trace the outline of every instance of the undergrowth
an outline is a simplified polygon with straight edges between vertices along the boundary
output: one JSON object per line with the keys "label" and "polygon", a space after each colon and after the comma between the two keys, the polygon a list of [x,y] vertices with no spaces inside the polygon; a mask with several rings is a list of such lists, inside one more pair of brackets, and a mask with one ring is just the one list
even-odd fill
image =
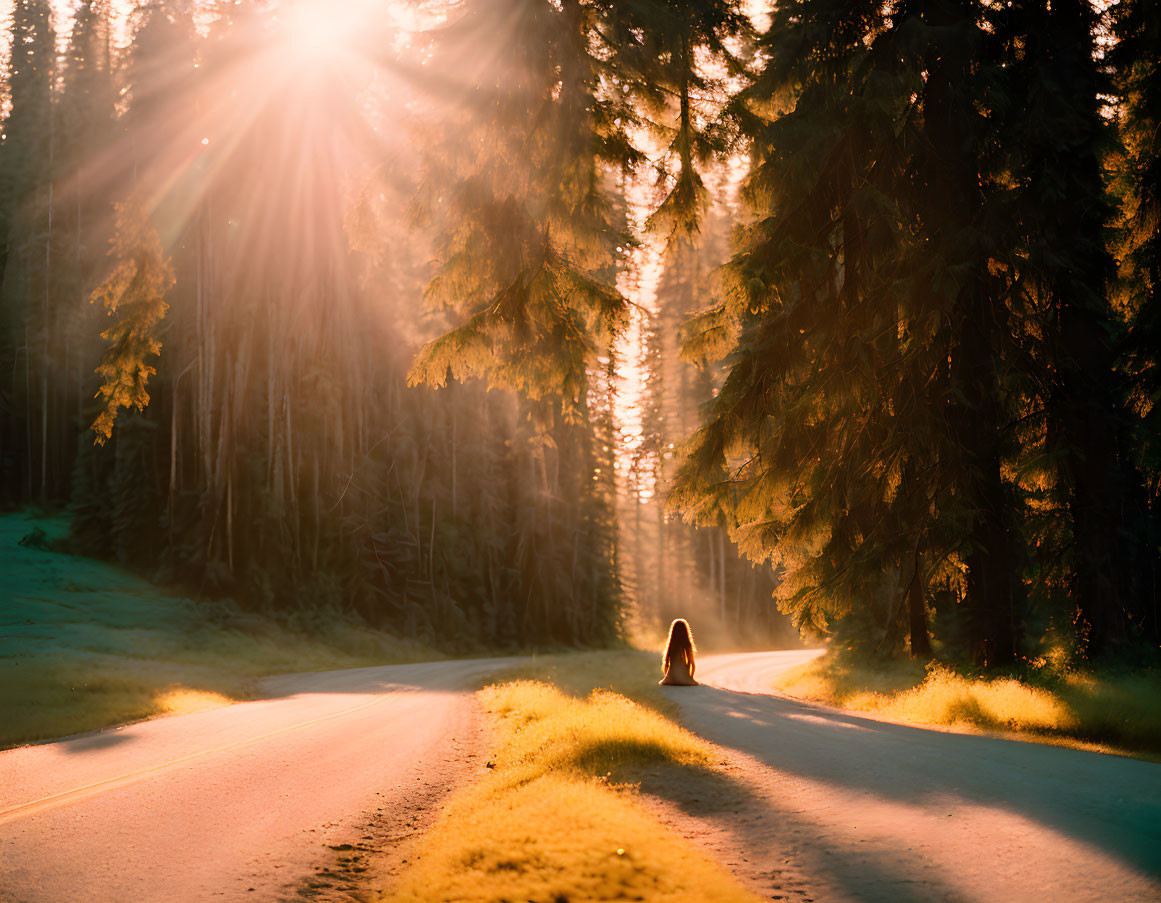
{"label": "undergrowth", "polygon": [[1161,754],[1161,675],[1155,668],[1142,671],[1095,671],[1070,668],[1058,662],[1039,660],[1020,673],[997,676],[963,674],[945,665],[913,662],[853,663],[832,653],[780,675],[775,686],[788,695],[894,720],[966,730],[1009,731],[1034,739],[1091,747],[1124,754]]}
{"label": "undergrowth", "polygon": [[383,899],[408,903],[427,901],[570,903],[602,900],[698,901],[752,901],[757,900],[697,849],[662,826],[638,804],[634,787],[624,782],[636,768],[661,765],[707,773],[716,765],[714,748],[681,728],[663,714],[665,700],[656,689],[656,657],[627,652],[567,655],[537,662],[519,673],[540,677],[515,679],[485,688],[479,695],[496,728],[496,740],[486,776],[454,797],[393,892]]}

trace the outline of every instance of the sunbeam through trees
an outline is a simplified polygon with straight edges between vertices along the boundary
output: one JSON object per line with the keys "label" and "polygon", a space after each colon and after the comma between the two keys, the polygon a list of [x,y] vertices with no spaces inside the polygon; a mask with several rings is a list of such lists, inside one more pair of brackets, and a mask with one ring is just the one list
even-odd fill
{"label": "sunbeam through trees", "polygon": [[1161,9],[1151,0],[1092,5],[1080,0],[741,3],[724,0],[461,0],[450,2],[275,0],[15,0],[8,18],[0,209],[0,504],[69,509],[71,551],[118,561],[160,581],[270,613],[336,612],[449,650],[618,643],[690,616],[703,643],[794,646],[800,631],[861,652],[1007,669],[1055,648],[1080,661],[1154,655],[1161,640],[1157,579],[1161,540]]}

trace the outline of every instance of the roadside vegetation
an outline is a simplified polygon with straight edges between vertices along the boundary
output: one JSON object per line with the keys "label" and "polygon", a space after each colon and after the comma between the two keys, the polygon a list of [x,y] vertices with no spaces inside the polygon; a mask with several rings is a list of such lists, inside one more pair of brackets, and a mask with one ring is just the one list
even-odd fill
{"label": "roadside vegetation", "polygon": [[971,731],[1010,731],[1038,741],[1080,746],[1129,755],[1161,756],[1161,675],[1156,668],[1129,670],[1086,670],[1070,666],[1062,654],[1032,660],[1024,670],[1006,675],[963,674],[945,665],[904,659],[871,663],[847,660],[833,652],[786,672],[776,680],[775,688],[792,696],[892,720]]}
{"label": "roadside vegetation", "polygon": [[111,564],[55,551],[68,530],[67,519],[18,513],[0,516],[0,562],[3,574],[0,602],[0,748],[38,741],[159,715],[189,712],[253,696],[256,679],[267,674],[340,668],[437,658],[429,648],[364,627],[331,611],[303,612],[296,621],[277,621],[244,612],[227,603],[199,603],[165,593],[162,589]]}
{"label": "roadside vegetation", "polygon": [[392,892],[382,899],[394,901],[453,900],[469,902],[512,900],[558,903],[583,900],[750,901],[757,899],[693,846],[664,828],[637,803],[633,776],[642,768],[664,766],[703,773],[714,771],[715,748],[679,727],[667,715],[671,707],[656,687],[656,656],[632,651],[555,655],[480,691],[480,700],[494,723],[495,740],[485,777],[455,796]]}

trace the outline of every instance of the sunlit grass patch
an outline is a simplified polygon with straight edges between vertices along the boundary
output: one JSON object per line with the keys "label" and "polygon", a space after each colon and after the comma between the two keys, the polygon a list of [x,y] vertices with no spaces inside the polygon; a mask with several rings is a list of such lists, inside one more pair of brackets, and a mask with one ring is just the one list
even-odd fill
{"label": "sunlit grass patch", "polygon": [[1094,745],[1118,752],[1161,752],[1161,675],[1150,672],[1141,674],[1032,672],[1028,678],[966,676],[938,664],[926,668],[914,662],[885,663],[879,667],[857,666],[827,656],[783,673],[776,683],[777,688],[793,696],[894,720],[966,730],[1013,731],[1037,739]]}
{"label": "sunlit grass patch", "polygon": [[388,900],[401,901],[529,901],[553,903],[605,900],[691,901],[751,901],[755,898],[690,844],[668,831],[638,805],[633,786],[617,783],[639,766],[667,765],[705,772],[715,764],[715,749],[650,708],[619,693],[612,673],[619,672],[642,690],[645,668],[632,652],[559,656],[530,668],[555,671],[574,692],[601,678],[615,686],[576,696],[544,681],[518,680],[485,688],[479,698],[496,723],[496,742],[487,776],[455,796]]}
{"label": "sunlit grass patch", "polygon": [[1075,728],[1076,720],[1062,701],[1046,690],[1010,678],[982,679],[965,677],[943,668],[932,668],[918,686],[893,694],[874,692],[854,692],[843,705],[865,711],[874,711],[904,720],[924,723],[1003,728],[1028,731],[1067,730]]}
{"label": "sunlit grass patch", "polygon": [[233,700],[223,694],[179,686],[166,689],[154,696],[156,703],[166,714],[182,715],[205,711],[231,704]]}
{"label": "sunlit grass patch", "polygon": [[423,853],[388,899],[399,901],[534,901],[540,903],[623,900],[676,901],[757,901],[690,845],[669,832],[633,804],[631,799],[597,782],[549,774],[496,796],[482,789],[465,795],[451,806],[426,841]]}
{"label": "sunlit grass patch", "polygon": [[534,656],[529,663],[503,672],[494,679],[498,682],[525,680],[547,683],[561,691],[577,697],[587,697],[594,689],[615,689],[617,693],[666,716],[674,716],[677,707],[661,692],[658,682],[662,675],[660,655],[636,650],[604,650],[600,651],[572,652],[540,657]]}
{"label": "sunlit grass patch", "polygon": [[661,762],[707,768],[712,764],[712,747],[664,717],[611,690],[595,690],[585,699],[572,698],[549,684],[531,681],[519,681],[487,688],[480,693],[485,709],[502,717],[506,734],[495,757],[508,781],[517,783],[555,772],[618,778],[625,768]]}

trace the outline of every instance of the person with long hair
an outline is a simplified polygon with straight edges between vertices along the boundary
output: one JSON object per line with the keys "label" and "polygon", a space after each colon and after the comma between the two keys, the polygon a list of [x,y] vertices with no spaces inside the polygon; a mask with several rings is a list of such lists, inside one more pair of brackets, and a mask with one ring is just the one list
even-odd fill
{"label": "person with long hair", "polygon": [[679,618],[672,621],[663,657],[663,679],[658,682],[662,685],[689,686],[698,685],[694,677],[695,667],[695,648],[691,631],[686,620]]}

